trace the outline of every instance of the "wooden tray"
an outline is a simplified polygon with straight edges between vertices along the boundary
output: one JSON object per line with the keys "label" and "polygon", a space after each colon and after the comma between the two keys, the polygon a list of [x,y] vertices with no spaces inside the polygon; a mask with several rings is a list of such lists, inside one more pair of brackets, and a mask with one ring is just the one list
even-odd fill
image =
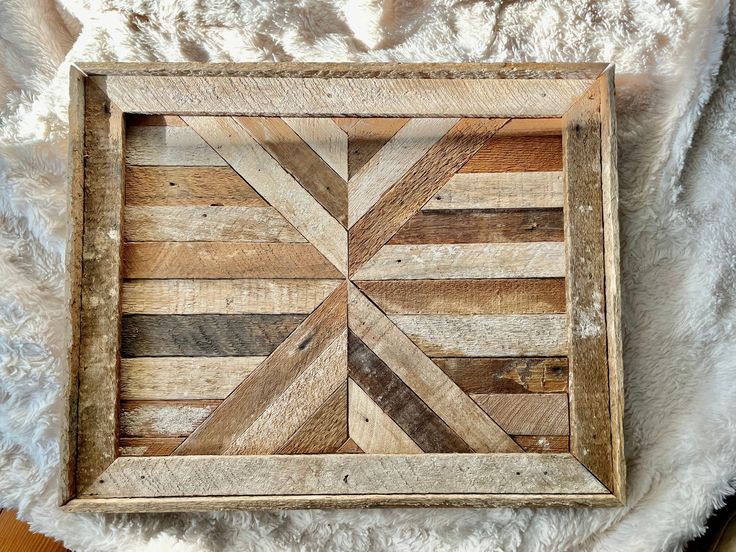
{"label": "wooden tray", "polygon": [[63,504],[71,511],[159,511],[246,508],[426,506],[616,505],[624,500],[624,482],[613,68],[602,65],[499,65],[87,64],[71,70],[70,151],[72,234],[69,265],[72,328],[68,468],[62,483]]}

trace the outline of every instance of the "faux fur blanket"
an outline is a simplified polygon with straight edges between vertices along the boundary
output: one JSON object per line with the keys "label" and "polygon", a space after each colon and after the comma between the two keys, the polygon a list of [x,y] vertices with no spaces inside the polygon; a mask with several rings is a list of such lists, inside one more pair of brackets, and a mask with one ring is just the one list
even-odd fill
{"label": "faux fur blanket", "polygon": [[[705,520],[736,482],[736,195],[736,42],[730,37],[728,0],[384,0],[251,0],[4,0],[0,5],[0,483],[0,507],[17,507],[34,529],[50,534],[79,550],[565,550],[674,550],[704,527]],[[64,256],[66,229],[66,115],[68,62],[81,60],[314,61],[612,61],[617,63],[626,403],[625,426],[629,500],[626,507],[611,510],[547,509],[308,511],[265,513],[212,513],[169,515],[69,515],[55,508],[59,442],[66,367],[64,358],[68,329],[64,292]]]}

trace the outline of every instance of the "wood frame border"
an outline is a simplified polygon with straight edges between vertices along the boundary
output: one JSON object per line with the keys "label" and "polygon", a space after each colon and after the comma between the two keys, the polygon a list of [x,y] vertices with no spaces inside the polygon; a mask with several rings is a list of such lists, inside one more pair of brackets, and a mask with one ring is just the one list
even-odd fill
{"label": "wood frame border", "polygon": [[[130,512],[235,509],[431,506],[616,506],[625,502],[625,473],[622,420],[623,411],[615,128],[613,67],[600,64],[209,64],[81,64],[70,69],[70,123],[70,237],[68,249],[68,296],[71,318],[68,424],[62,444],[61,503],[66,511]],[[170,113],[196,115],[368,116],[563,117],[566,157],[577,147],[571,133],[580,117],[597,120],[598,177],[601,183],[602,241],[595,249],[603,260],[604,317],[607,364],[604,399],[610,428],[596,438],[584,420],[600,418],[601,402],[577,401],[571,380],[571,435],[580,435],[580,447],[571,439],[571,455],[532,455],[537,472],[550,470],[551,456],[563,456],[574,461],[600,486],[598,493],[584,486],[578,491],[542,488],[525,494],[521,485],[483,493],[459,493],[452,487],[441,493],[363,492],[359,494],[266,494],[250,492],[238,497],[203,491],[199,494],[122,497],[104,490],[100,475],[129,470],[136,482],[152,462],[181,462],[184,457],[130,460],[115,458],[119,333],[120,241],[125,113]],[[187,106],[173,96],[140,93],[152,86],[167,92],[174,86],[162,86],[162,79],[180,89],[188,81],[198,93]],[[256,457],[190,457],[195,463],[226,462],[225,472],[244,462],[264,461]],[[250,104],[248,92],[251,86],[271,87],[268,106]],[[384,95],[402,91],[408,86],[419,90],[411,99],[386,107]],[[284,90],[307,83],[313,92],[296,102]],[[344,85],[359,92],[348,113],[344,107]],[[507,454],[461,456],[492,457],[511,468],[518,459]],[[587,461],[586,445],[608,458],[603,464]],[[399,466],[416,461],[402,455],[379,459]],[[94,291],[113,290],[101,309]],[[503,98],[518,93],[524,104],[504,102]],[[603,394],[602,374],[593,378]],[[327,454],[316,460],[337,464]],[[338,93],[339,103],[330,99],[329,93]],[[332,456],[344,464],[356,461]],[[304,457],[295,456],[288,462],[299,462]],[[425,454],[427,463],[437,461]],[[575,294],[574,282],[568,293]]]}

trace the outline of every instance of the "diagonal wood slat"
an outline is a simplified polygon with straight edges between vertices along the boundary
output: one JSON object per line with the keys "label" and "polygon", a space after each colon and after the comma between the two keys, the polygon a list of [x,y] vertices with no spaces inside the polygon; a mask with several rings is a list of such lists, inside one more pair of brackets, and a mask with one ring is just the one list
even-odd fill
{"label": "diagonal wood slat", "polygon": [[351,179],[410,119],[406,118],[364,118],[342,119],[350,123],[340,123],[348,138],[348,174]]}
{"label": "diagonal wood slat", "polygon": [[304,141],[318,155],[346,182],[348,178],[348,135],[336,122],[329,118],[311,117],[303,118],[287,118],[283,119]]}

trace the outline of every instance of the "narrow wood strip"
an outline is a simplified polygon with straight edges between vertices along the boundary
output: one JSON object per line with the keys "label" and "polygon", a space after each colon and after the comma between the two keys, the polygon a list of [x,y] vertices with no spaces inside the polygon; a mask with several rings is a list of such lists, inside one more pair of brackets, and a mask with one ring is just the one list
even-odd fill
{"label": "narrow wood strip", "polygon": [[[382,146],[370,158],[350,179],[348,186],[349,207],[348,212],[349,227],[353,226],[377,201],[391,187],[414,165],[422,159],[427,153],[460,119],[454,118],[438,118],[424,119],[416,118],[408,121]],[[361,142],[354,145],[351,139],[351,152],[363,146]],[[362,123],[358,123],[352,130],[360,127]]]}
{"label": "narrow wood strip", "polygon": [[328,213],[320,203],[311,196],[242,126],[229,117],[186,117],[186,122],[208,141],[231,166],[257,190],[259,194],[275,208],[336,267],[343,273],[347,273],[347,233],[343,226]]}
{"label": "narrow wood strip", "polygon": [[352,284],[348,284],[349,289],[350,329],[392,370],[462,439],[477,452],[514,452],[520,449],[499,427],[402,332]]}
{"label": "narrow wood strip", "polygon": [[508,119],[462,119],[440,140],[428,151],[426,155],[396,182],[351,229],[349,235],[350,259],[350,274],[355,273],[359,267],[377,253],[398,229],[438,191],[444,186],[451,177],[485,142]]}
{"label": "narrow wood strip", "polygon": [[532,357],[526,358],[476,358],[455,357],[451,358],[435,358],[431,359],[465,392],[485,394],[492,393],[565,393],[568,388],[568,363],[565,357],[539,358]]}
{"label": "narrow wood strip", "polygon": [[124,213],[125,223],[123,230],[124,240],[136,242],[192,242],[196,241],[217,242],[307,242],[305,238],[274,209],[270,207],[231,206],[126,206]]}
{"label": "narrow wood strip", "polygon": [[564,240],[562,208],[558,209],[545,209],[430,211],[419,211],[388,241],[389,245],[416,244],[443,244],[514,242],[543,242]]}
{"label": "narrow wood strip", "polygon": [[365,452],[349,437],[339,448],[337,451],[338,454],[359,454]]}
{"label": "narrow wood strip", "polygon": [[494,173],[517,172],[549,172],[562,170],[562,140],[559,134],[553,135],[519,136],[497,136],[491,139],[460,169],[460,173]]}
{"label": "narrow wood strip", "polygon": [[555,135],[560,136],[562,132],[562,118],[514,118],[497,133],[497,136],[525,136],[548,135]]}
{"label": "narrow wood strip", "polygon": [[528,279],[462,280],[410,280],[356,281],[355,283],[382,310],[388,314],[527,314],[564,313],[566,309],[565,300],[565,286],[563,278]]}
{"label": "narrow wood strip", "polygon": [[315,454],[338,453],[348,442],[348,392],[347,384],[345,380],[315,412],[289,439],[277,452],[277,454]]}
{"label": "narrow wood strip", "polygon": [[309,147],[287,123],[280,118],[247,117],[234,118],[260,145],[266,151],[343,226],[347,226],[347,184],[313,149]]}
{"label": "narrow wood strip", "polygon": [[156,438],[136,437],[125,437],[120,439],[119,448],[119,456],[168,456],[185,439],[181,437],[160,437]]}
{"label": "narrow wood strip", "polygon": [[570,430],[568,414],[568,398],[566,394],[470,394],[471,398],[482,407],[485,412],[509,434],[518,435],[568,435]]}
{"label": "narrow wood strip", "polygon": [[535,243],[453,244],[408,245],[389,245],[382,247],[380,251],[354,273],[353,280],[427,279],[520,278],[530,278],[565,277],[565,244],[561,242],[539,242]]}
{"label": "narrow wood strip", "polygon": [[357,337],[350,331],[348,343],[348,374],[375,403],[386,414],[425,452],[474,452],[471,448],[440,418],[379,358]]}
{"label": "narrow wood strip", "polygon": [[278,315],[131,315],[122,316],[121,356],[125,358],[133,357],[200,356],[212,357],[223,356],[257,356],[268,355],[305,319],[303,315],[284,314]]}
{"label": "narrow wood strip", "polygon": [[207,206],[241,206],[266,207],[267,203],[230,167],[181,167],[127,166],[125,174],[125,203],[129,205]]}
{"label": "narrow wood strip", "polygon": [[353,117],[333,117],[331,118],[338,127],[346,133],[348,133],[351,128],[361,120],[361,119]]}
{"label": "narrow wood strip", "polygon": [[121,312],[128,314],[309,314],[343,281],[334,279],[256,279],[202,280],[170,279],[166,280],[130,280],[123,282],[121,306]]}
{"label": "narrow wood strip", "polygon": [[330,118],[307,117],[289,118],[283,119],[316,154],[322,158],[343,180],[348,181],[348,134]]}
{"label": "narrow wood strip", "polygon": [[563,204],[563,193],[564,181],[562,172],[537,172],[533,173],[457,173],[454,177],[422,207],[426,210],[437,209],[486,209],[509,208],[561,208]]}
{"label": "narrow wood strip", "polygon": [[540,436],[528,436],[521,435],[512,437],[526,452],[531,453],[565,453],[569,452],[569,436],[548,435]]}
{"label": "narrow wood strip", "polygon": [[155,357],[121,358],[120,379],[120,399],[128,400],[225,399],[266,357],[261,356],[248,357]]}
{"label": "narrow wood strip", "polygon": [[280,244],[196,242],[183,242],[139,243],[132,242],[123,245],[123,273],[125,278],[148,278],[159,279],[182,278],[339,278],[342,274],[310,244]]}
{"label": "narrow wood strip", "polygon": [[348,382],[349,404],[349,415],[348,420],[350,437],[360,451],[372,454],[418,454],[424,452],[362,389],[350,378]]}
{"label": "narrow wood strip", "polygon": [[112,497],[223,496],[248,495],[300,495],[313,493],[347,495],[365,494],[448,493],[562,493],[567,492],[608,494],[605,488],[570,454],[535,454],[523,453],[512,454],[314,455],[302,456],[284,455],[264,457],[252,456],[229,456],[217,458],[183,457],[119,458],[82,496]]}
{"label": "narrow wood strip", "polygon": [[345,330],[347,315],[346,285],[344,283],[328,297],[256,370],[238,386],[222,404],[174,453],[179,455],[218,454],[233,445],[266,408],[289,387],[292,382]]}
{"label": "narrow wood strip", "polygon": [[152,401],[120,401],[120,437],[186,437],[207,418],[221,402],[209,400],[183,400],[171,401],[156,400]]}
{"label": "narrow wood strip", "polygon": [[390,320],[403,332],[428,356],[447,357],[463,356],[476,357],[509,356],[563,356],[568,352],[567,316],[563,314],[540,314],[538,315],[389,315]]}
{"label": "narrow wood strip", "polygon": [[348,170],[349,178],[353,177],[387,142],[408,122],[408,118],[354,118],[344,119],[343,128],[348,136]]}
{"label": "narrow wood strip", "polygon": [[227,164],[198,134],[188,127],[134,126],[127,129],[126,140],[125,161],[127,165],[206,166],[223,166]]}
{"label": "narrow wood strip", "polygon": [[126,127],[139,126],[174,126],[183,127],[187,125],[179,116],[173,115],[152,115],[128,114],[126,117]]}
{"label": "narrow wood strip", "polygon": [[570,391],[571,430],[570,451],[609,489],[613,487],[611,422],[605,310],[604,261],[603,243],[600,90],[594,86],[570,110],[564,117],[564,141],[566,176],[565,217],[567,257],[567,299],[571,307],[569,321],[569,357],[571,374]]}

